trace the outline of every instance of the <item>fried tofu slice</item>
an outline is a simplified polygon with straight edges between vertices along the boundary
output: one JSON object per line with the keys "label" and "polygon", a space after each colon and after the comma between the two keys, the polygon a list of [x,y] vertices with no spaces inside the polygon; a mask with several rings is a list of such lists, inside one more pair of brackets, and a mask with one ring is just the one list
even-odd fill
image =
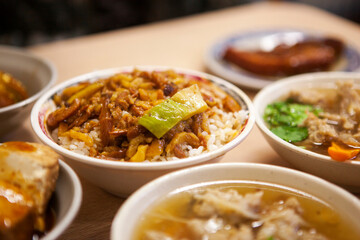
{"label": "fried tofu slice", "polygon": [[46,211],[47,205],[50,198],[55,189],[59,171],[59,166],[58,162],[59,156],[50,148],[41,144],[36,143],[18,142],[6,142],[0,146],[0,181],[5,181],[18,187],[24,195],[30,196],[33,201],[36,218],[35,229],[42,231],[45,227],[43,216]]}

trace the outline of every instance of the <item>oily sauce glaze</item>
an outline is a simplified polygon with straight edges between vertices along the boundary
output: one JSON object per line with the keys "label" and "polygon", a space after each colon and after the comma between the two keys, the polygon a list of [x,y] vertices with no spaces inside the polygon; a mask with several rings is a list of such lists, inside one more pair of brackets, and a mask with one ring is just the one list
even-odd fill
{"label": "oily sauce glaze", "polygon": [[32,152],[36,151],[36,147],[33,146],[25,142],[21,142],[18,141],[14,142],[7,142],[6,145],[9,150],[21,151],[28,152]]}

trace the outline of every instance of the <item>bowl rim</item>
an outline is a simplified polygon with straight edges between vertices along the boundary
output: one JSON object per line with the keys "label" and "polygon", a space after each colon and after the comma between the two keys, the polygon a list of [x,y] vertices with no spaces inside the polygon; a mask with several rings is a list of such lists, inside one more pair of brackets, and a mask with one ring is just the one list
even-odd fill
{"label": "bowl rim", "polygon": [[[360,165],[360,161],[350,160],[342,162],[333,160],[330,156],[328,156],[310,151],[305,149],[300,148],[282,139],[270,131],[266,125],[263,119],[259,112],[264,110],[260,107],[263,100],[269,95],[279,89],[289,87],[296,84],[306,83],[315,85],[321,82],[329,82],[334,83],[336,80],[343,79],[349,80],[354,79],[358,79],[360,84],[360,72],[319,72],[317,73],[307,73],[289,77],[279,80],[267,86],[258,92],[254,98],[253,102],[255,110],[255,118],[256,124],[262,132],[268,136],[282,146],[296,153],[309,156],[313,158],[316,158],[322,161],[329,162],[329,161],[334,164],[345,165],[351,164]],[[318,82],[313,82],[315,80]]]}
{"label": "bowl rim", "polygon": [[60,222],[56,221],[55,224],[54,228],[52,229],[41,238],[39,239],[44,240],[49,240],[58,238],[69,226],[73,221],[77,215],[81,206],[83,193],[81,183],[78,177],[72,168],[67,165],[66,163],[59,159],[60,172],[61,171],[65,171],[68,176],[73,186],[74,194],[72,197],[71,203],[70,207],[63,218]]}
{"label": "bowl rim", "polygon": [[6,52],[10,54],[27,57],[31,59],[39,62],[49,69],[51,76],[50,80],[46,83],[45,87],[28,98],[14,104],[12,104],[8,106],[0,108],[0,114],[6,112],[11,111],[15,109],[20,108],[33,102],[50,89],[51,86],[53,86],[57,79],[57,71],[55,65],[50,61],[34,54],[25,49],[17,48],[18,47],[0,45],[0,52]]}
{"label": "bowl rim", "polygon": [[[202,175],[215,170],[219,171],[223,170],[244,168],[256,171],[273,171],[273,174],[282,174],[303,179],[307,184],[311,184],[315,183],[319,188],[325,189],[332,193],[331,199],[335,194],[339,197],[357,205],[357,211],[360,212],[360,200],[350,193],[340,187],[321,178],[301,171],[285,167],[260,163],[251,163],[237,162],[235,163],[227,163],[207,164],[184,169],[169,173],[147,183],[132,194],[121,206],[116,213],[111,226],[110,239],[115,240],[122,234],[122,228],[128,227],[128,216],[131,215],[138,204],[150,195],[154,195],[154,191],[160,188],[165,184],[183,180],[184,177],[189,176],[201,176],[193,181],[187,182],[188,185],[177,186],[171,187],[171,190],[164,190],[167,194],[175,191],[180,188],[182,189],[187,186],[199,184],[204,182]],[[281,183],[273,183],[275,184],[297,190],[315,197],[325,202],[321,197],[314,194],[309,193],[305,190],[298,189]],[[152,198],[149,205],[151,205],[162,197],[164,196],[163,192],[161,195],[157,195]],[[139,215],[144,214],[143,210]],[[268,182],[262,180],[258,182]],[[206,179],[205,182],[209,182]]]}
{"label": "bowl rim", "polygon": [[[138,170],[148,171],[157,170],[172,169],[201,163],[220,156],[233,148],[243,141],[250,132],[255,124],[254,108],[250,99],[244,92],[234,85],[218,77],[199,71],[182,68],[167,66],[139,65],[140,66],[128,66],[99,70],[77,76],[66,81],[52,88],[37,100],[32,109],[31,114],[31,125],[38,138],[44,143],[49,146],[62,155],[77,161],[88,164],[101,167],[117,169]],[[48,138],[42,131],[38,120],[41,107],[52,95],[68,86],[69,86],[78,82],[93,79],[99,79],[100,77],[109,76],[113,74],[121,72],[131,71],[134,69],[138,69],[146,71],[151,71],[156,70],[158,71],[173,70],[180,73],[191,74],[208,79],[216,84],[232,90],[245,103],[248,113],[248,118],[245,126],[237,137],[223,146],[213,151],[196,156],[183,159],[159,162],[146,162],[136,163],[128,162],[108,161],[87,156],[75,153],[60,146]]]}

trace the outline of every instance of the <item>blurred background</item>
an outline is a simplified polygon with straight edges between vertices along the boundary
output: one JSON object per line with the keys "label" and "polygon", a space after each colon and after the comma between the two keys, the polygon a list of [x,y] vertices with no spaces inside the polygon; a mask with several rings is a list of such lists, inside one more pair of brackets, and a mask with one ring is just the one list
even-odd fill
{"label": "blurred background", "polygon": [[[27,46],[90,34],[128,27],[200,13],[261,1],[262,0],[0,0],[0,44],[19,46]],[[360,23],[360,0],[286,0],[290,2],[300,2],[318,7],[355,22]]]}

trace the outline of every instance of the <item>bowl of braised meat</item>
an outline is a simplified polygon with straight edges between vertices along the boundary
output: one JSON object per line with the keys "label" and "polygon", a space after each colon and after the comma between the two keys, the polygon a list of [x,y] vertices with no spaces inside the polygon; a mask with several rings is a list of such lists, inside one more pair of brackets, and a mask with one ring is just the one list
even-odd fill
{"label": "bowl of braised meat", "polygon": [[281,80],[261,90],[255,98],[254,103],[256,110],[256,122],[265,137],[272,147],[285,159],[298,168],[344,186],[355,191],[360,188],[360,146],[359,141],[360,107],[360,73],[348,73],[334,72],[332,73],[317,73],[300,75]]}
{"label": "bowl of braised meat", "polygon": [[127,67],[97,71],[74,78],[55,87],[38,100],[33,109],[31,119],[33,129],[42,141],[67,158],[68,163],[81,175],[91,182],[117,195],[127,195],[151,179],[173,170],[199,164],[218,161],[225,153],[239,144],[249,133],[254,123],[251,101],[240,89],[219,78],[200,72],[175,68],[142,66],[144,67]]}
{"label": "bowl of braised meat", "polygon": [[264,30],[247,32],[231,35],[215,43],[206,54],[205,61],[209,69],[214,73],[236,84],[255,89],[260,89],[270,84],[275,81],[288,76],[305,73],[325,71],[356,71],[360,69],[360,54],[356,49],[338,36],[321,33],[307,31],[287,29],[276,29],[274,30]]}
{"label": "bowl of braised meat", "polygon": [[23,123],[25,119],[29,116],[32,105],[36,99],[49,89],[56,80],[56,71],[53,65],[49,62],[22,49],[11,47],[0,46],[0,123],[0,136],[5,134],[15,129],[18,125]]}
{"label": "bowl of braised meat", "polygon": [[335,240],[358,239],[360,235],[359,228],[360,201],[353,195],[339,187],[315,176],[287,168],[263,164],[245,163],[220,163],[204,165],[171,173],[154,180],[137,191],[121,206],[112,223],[111,234],[111,240],[134,240],[147,239],[152,240],[165,239],[174,240],[221,239],[275,240],[280,239],[295,240],[308,239]]}
{"label": "bowl of braised meat", "polygon": [[69,166],[59,159],[59,155],[49,147],[38,143],[22,142],[5,142],[0,145],[0,159],[1,163],[0,178],[0,238],[6,240],[14,239],[23,240],[39,239],[46,240],[50,240],[58,238],[66,229],[74,219],[80,207],[82,196],[82,191],[80,182],[76,174]]}

